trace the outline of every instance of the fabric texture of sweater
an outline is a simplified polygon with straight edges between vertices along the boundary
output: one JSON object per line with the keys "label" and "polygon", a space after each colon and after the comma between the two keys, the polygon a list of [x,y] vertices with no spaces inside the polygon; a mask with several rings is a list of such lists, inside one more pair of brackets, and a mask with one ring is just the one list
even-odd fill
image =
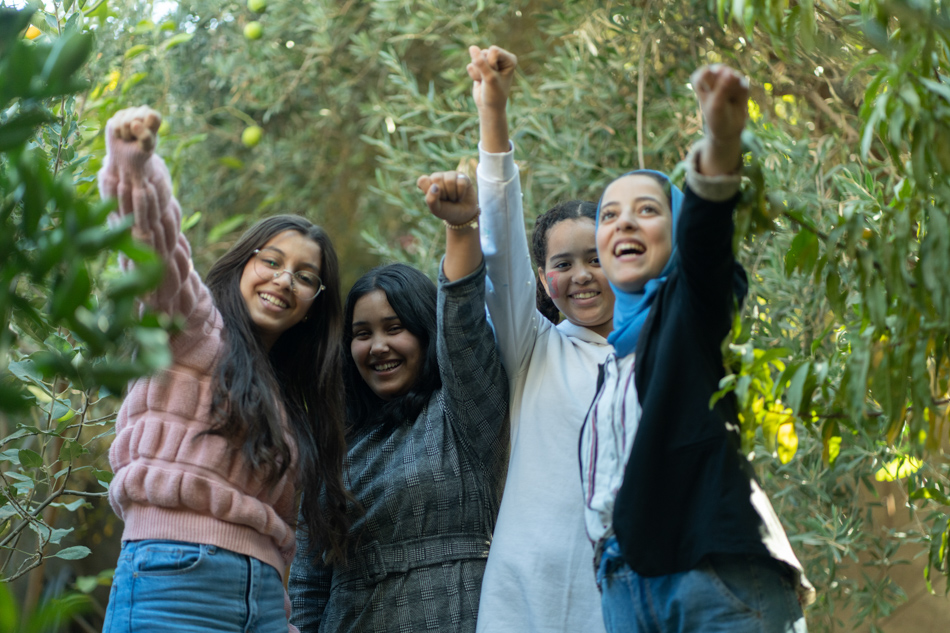
{"label": "fabric texture of sweater", "polygon": [[[209,291],[193,268],[190,246],[181,231],[181,208],[173,195],[169,173],[161,157],[115,137],[110,125],[107,129],[107,156],[98,178],[102,197],[117,197],[118,209],[110,218],[111,222],[133,215],[133,236],[155,249],[167,266],[160,287],[142,299],[149,307],[182,320],[182,329],[169,338],[174,363],[168,369],[133,381],[118,414],[109,457],[115,476],[109,487],[110,504],[125,523],[122,540],[163,539],[213,545],[256,558],[276,568],[282,577],[294,554],[295,476],[293,467],[274,485],[265,485],[240,452],[219,435],[200,434],[211,427],[212,376],[222,348],[223,322]],[[132,263],[120,257],[122,269],[129,269]]]}
{"label": "fabric texture of sweater", "polygon": [[596,389],[597,367],[612,349],[603,336],[564,320],[556,327],[536,309],[536,277],[528,249],[519,176],[512,150],[501,155],[481,151],[477,172],[482,246],[489,275],[487,302],[501,355],[511,386],[511,450],[504,494],[483,583],[478,622],[479,633],[595,633],[604,631],[599,595],[590,563],[590,544],[585,534],[582,497],[577,490],[577,438],[590,400]]}
{"label": "fabric texture of sweater", "polygon": [[[593,475],[600,471],[590,456],[601,458],[610,450],[602,445],[618,433],[626,435],[623,451],[630,451],[624,467],[623,455],[612,456],[624,473],[619,488],[608,491],[615,496],[611,526],[627,564],[643,576],[667,575],[695,568],[705,555],[715,553],[767,555],[786,562],[798,574],[803,602],[811,602],[814,594],[770,504],[756,481],[750,464],[740,453],[737,432],[728,428],[739,429],[737,403],[730,393],[710,409],[709,402],[724,374],[721,344],[731,327],[735,301],[746,296],[747,278],[732,253],[733,213],[738,196],[697,173],[695,151],[689,158],[685,198],[677,231],[677,264],[657,294],[637,343],[635,368],[630,359],[610,356],[581,437],[582,482],[589,502],[602,506],[604,494],[594,494]],[[699,197],[693,187],[703,184],[704,197]],[[588,524],[596,522],[589,512]],[[609,429],[600,419],[611,422]],[[738,189],[738,178],[731,191]]]}
{"label": "fabric texture of sweater", "polygon": [[305,530],[299,530],[300,547],[290,571],[290,592],[293,605],[293,623],[306,633],[443,631],[474,632],[483,575],[501,495],[508,444],[508,387],[484,308],[484,270],[484,265],[467,277],[451,282],[440,276],[437,307],[438,335],[435,341],[442,384],[415,420],[357,430],[349,439],[344,481],[363,511],[355,513],[351,536],[357,546],[345,565],[327,566],[309,556]]}

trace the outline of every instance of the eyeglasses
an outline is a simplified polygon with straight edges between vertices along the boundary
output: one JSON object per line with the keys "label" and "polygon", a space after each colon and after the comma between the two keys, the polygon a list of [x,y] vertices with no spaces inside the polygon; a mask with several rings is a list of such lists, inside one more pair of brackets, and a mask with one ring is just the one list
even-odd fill
{"label": "eyeglasses", "polygon": [[320,277],[312,271],[302,270],[294,272],[283,268],[283,262],[278,256],[256,249],[253,253],[253,264],[256,274],[263,280],[275,280],[285,273],[291,275],[291,289],[301,300],[313,300],[325,288]]}

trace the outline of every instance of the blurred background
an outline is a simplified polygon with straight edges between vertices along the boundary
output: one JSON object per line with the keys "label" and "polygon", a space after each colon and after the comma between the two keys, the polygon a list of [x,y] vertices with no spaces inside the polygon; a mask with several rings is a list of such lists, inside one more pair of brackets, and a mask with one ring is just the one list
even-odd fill
{"label": "blurred background", "polygon": [[[111,477],[106,453],[125,381],[168,364],[166,342],[176,323],[137,310],[133,299],[157,282],[162,266],[121,227],[108,228],[94,178],[104,154],[103,127],[120,108],[148,103],[164,115],[158,151],[170,167],[198,270],[203,273],[256,219],[276,213],[299,213],[328,228],[342,262],[343,295],[359,275],[380,262],[406,261],[434,276],[443,250],[443,228],[428,213],[414,182],[419,174],[458,168],[474,175],[478,127],[467,74],[468,45],[501,45],[520,58],[509,113],[528,221],[562,199],[597,199],[604,185],[622,171],[643,166],[682,176],[681,162],[703,128],[688,76],[703,63],[729,63],[751,78],[746,163],[735,247],[753,285],[726,346],[730,373],[721,387],[735,392],[742,407],[744,449],[755,466],[820,597],[806,612],[810,631],[945,631],[950,614],[947,592],[950,485],[948,403],[950,315],[950,17],[942,0],[638,0],[631,2],[580,0],[322,0],[46,1],[0,0],[0,402],[0,631],[100,630],[122,527],[104,498]],[[138,263],[135,272],[124,276],[115,265],[118,250]]]}

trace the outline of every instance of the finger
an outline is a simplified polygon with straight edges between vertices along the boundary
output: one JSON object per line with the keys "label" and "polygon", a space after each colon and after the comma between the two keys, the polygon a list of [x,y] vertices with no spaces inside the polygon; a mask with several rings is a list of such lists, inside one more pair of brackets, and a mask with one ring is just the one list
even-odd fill
{"label": "finger", "polygon": [[482,77],[480,72],[473,63],[469,63],[466,67],[468,74],[473,81],[477,83],[481,81]]}
{"label": "finger", "polygon": [[711,90],[715,83],[714,78],[714,74],[710,66],[704,66],[694,72],[690,80],[695,92],[699,95],[705,95]]}
{"label": "finger", "polygon": [[496,46],[491,46],[486,52],[485,56],[489,64],[493,70],[498,71],[499,69],[498,60],[499,62],[499,51],[500,49]]}
{"label": "finger", "polygon": [[440,172],[436,172],[428,176],[430,183],[430,190],[433,185],[437,189],[436,193],[440,199],[444,199],[444,189],[445,191],[444,182],[444,174]]}
{"label": "finger", "polygon": [[130,127],[131,121],[125,116],[119,123],[118,130],[120,138],[125,141],[130,141],[134,138],[131,131]]}
{"label": "finger", "polygon": [[474,45],[470,45],[468,49],[470,57],[473,62],[481,55],[481,50],[478,46]]}
{"label": "finger", "polygon": [[456,189],[458,197],[457,200],[461,202],[466,200],[471,188],[471,181],[465,174],[458,172],[456,176]]}
{"label": "finger", "polygon": [[517,57],[508,51],[498,46],[493,45],[489,49],[489,54],[492,66],[501,72],[504,72],[515,68],[517,64]]}
{"label": "finger", "polygon": [[418,177],[417,182],[417,186],[423,193],[427,193],[431,185],[431,181],[428,175],[423,175]]}
{"label": "finger", "polygon": [[140,147],[144,151],[149,151],[154,149],[156,137],[150,131],[146,131],[138,137],[138,143]]}
{"label": "finger", "polygon": [[162,119],[161,115],[156,111],[149,109],[145,117],[145,121],[146,127],[154,133],[157,133],[161,125]]}
{"label": "finger", "polygon": [[144,121],[140,118],[135,118],[130,122],[129,127],[130,131],[134,138],[138,139],[143,137],[146,133],[146,129]]}
{"label": "finger", "polygon": [[441,189],[439,185],[430,181],[430,185],[427,191],[426,190],[425,201],[431,213],[438,214],[441,209]]}
{"label": "finger", "polygon": [[458,176],[457,172],[446,172],[443,176],[443,183],[444,191],[441,198],[452,202],[456,202],[459,200],[458,189]]}
{"label": "finger", "polygon": [[481,73],[483,81],[484,80],[491,78],[494,70],[491,65],[488,59],[488,51],[482,50],[477,57],[473,58],[472,62],[476,68]]}

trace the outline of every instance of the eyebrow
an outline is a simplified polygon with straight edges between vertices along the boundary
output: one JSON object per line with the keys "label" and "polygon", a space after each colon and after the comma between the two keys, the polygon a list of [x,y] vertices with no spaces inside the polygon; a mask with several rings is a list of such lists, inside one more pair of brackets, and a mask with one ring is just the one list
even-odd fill
{"label": "eyebrow", "polygon": [[[636,197],[632,202],[637,203],[644,201],[650,201],[658,203],[662,203],[661,199],[651,195],[643,195]],[[605,202],[601,205],[601,209],[608,206],[620,204],[620,201],[614,200],[609,201]]]}
{"label": "eyebrow", "polygon": [[[265,246],[258,249],[262,251],[265,250],[269,250],[274,251],[279,254],[283,257],[287,257],[283,250],[275,246]],[[298,267],[305,267],[313,270],[318,273],[320,272],[319,266],[313,264],[308,262],[301,262]]]}
{"label": "eyebrow", "polygon": [[[370,323],[367,321],[360,321],[356,322],[353,322],[351,328],[355,328],[358,326],[365,326]],[[384,321],[390,321],[399,320],[399,318],[396,314],[391,316],[386,316],[381,319]]]}
{"label": "eyebrow", "polygon": [[[562,252],[549,256],[548,261],[564,258],[570,258],[575,254],[572,252]],[[596,253],[596,246],[588,249],[583,253],[586,254]]]}

